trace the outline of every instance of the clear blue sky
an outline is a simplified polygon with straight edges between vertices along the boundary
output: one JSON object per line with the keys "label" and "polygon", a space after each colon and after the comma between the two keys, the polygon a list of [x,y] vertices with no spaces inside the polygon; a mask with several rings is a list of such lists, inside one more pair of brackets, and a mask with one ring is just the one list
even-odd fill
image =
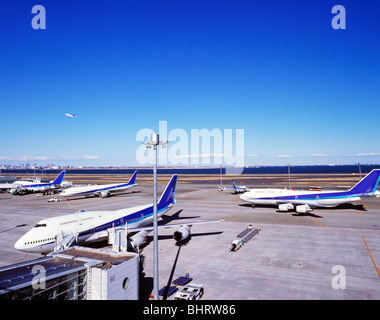
{"label": "clear blue sky", "polygon": [[[28,162],[85,165],[136,165],[136,150],[140,144],[136,139],[136,133],[143,128],[157,129],[159,120],[167,120],[168,130],[181,128],[190,134],[190,129],[244,129],[246,165],[325,164],[380,163],[380,1],[334,1],[174,0],[68,1],[7,0],[2,2],[2,14],[0,20],[0,126],[2,133],[0,145],[0,163]],[[42,4],[46,10],[46,30],[34,30],[31,25],[33,5]],[[344,5],[346,10],[346,30],[334,30],[331,25],[333,5]],[[79,114],[75,119],[65,117],[66,112]]]}

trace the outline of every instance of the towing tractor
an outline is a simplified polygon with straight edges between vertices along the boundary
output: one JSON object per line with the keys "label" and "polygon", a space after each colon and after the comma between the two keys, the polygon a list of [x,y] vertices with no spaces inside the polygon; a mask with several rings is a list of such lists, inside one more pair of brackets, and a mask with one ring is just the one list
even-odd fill
{"label": "towing tractor", "polygon": [[181,290],[176,292],[175,297],[174,295],[174,300],[198,300],[203,296],[204,292],[204,286],[201,284],[188,284]]}

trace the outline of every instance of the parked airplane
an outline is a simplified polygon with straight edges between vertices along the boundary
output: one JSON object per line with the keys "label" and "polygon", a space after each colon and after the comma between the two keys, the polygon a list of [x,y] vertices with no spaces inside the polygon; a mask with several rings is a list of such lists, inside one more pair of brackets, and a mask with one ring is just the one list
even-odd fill
{"label": "parked airplane", "polygon": [[13,188],[9,190],[10,193],[16,195],[23,195],[29,193],[43,193],[45,194],[54,193],[54,189],[59,189],[61,186],[63,182],[65,175],[66,171],[61,171],[59,175],[54,180],[49,183],[33,183],[26,181],[16,181]]}
{"label": "parked airplane", "polygon": [[76,117],[76,114],[72,114],[66,113],[65,115],[72,118]]}
{"label": "parked airplane", "polygon": [[[18,240],[15,244],[16,249],[27,252],[45,253],[61,250],[75,244],[85,244],[98,241],[105,240],[117,229],[121,229],[126,230],[126,233],[135,232],[139,232],[129,239],[132,246],[136,248],[143,243],[148,232],[152,231],[153,227],[145,227],[153,221],[153,205],[149,204],[112,211],[92,211],[84,212],[83,210],[73,214],[54,217],[39,221],[35,226]],[[173,175],[161,196],[157,204],[157,215],[160,217],[173,207],[176,187],[177,175]],[[190,229],[193,224],[214,222],[223,220],[211,220],[207,221],[192,222],[185,224],[160,225],[159,227],[164,227],[181,226],[173,235],[175,240],[180,241],[186,239],[190,233]]]}
{"label": "parked airplane", "polygon": [[60,193],[60,196],[68,198],[69,197],[79,197],[98,196],[102,198],[107,197],[112,193],[121,192],[126,190],[138,184],[135,183],[137,172],[136,170],[128,182],[129,183],[117,184],[95,185],[79,187],[72,187],[65,190]]}
{"label": "parked airplane", "polygon": [[239,197],[243,200],[255,204],[278,205],[278,211],[288,211],[294,209],[299,213],[308,213],[312,211],[312,208],[319,207],[333,207],[344,203],[348,203],[356,201],[360,201],[362,197],[380,197],[380,191],[376,190],[378,186],[380,177],[380,169],[374,169],[352,188],[346,191],[300,191],[281,189],[252,189]]}
{"label": "parked airplane", "polygon": [[236,186],[234,182],[234,179],[232,179],[233,189],[235,193],[240,193],[248,191],[247,187],[245,186]]}

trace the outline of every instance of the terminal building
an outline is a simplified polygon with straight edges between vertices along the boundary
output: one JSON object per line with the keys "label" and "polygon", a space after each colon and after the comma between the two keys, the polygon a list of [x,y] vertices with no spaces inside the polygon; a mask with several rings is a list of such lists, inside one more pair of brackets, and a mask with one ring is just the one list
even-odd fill
{"label": "terminal building", "polygon": [[0,300],[127,300],[139,300],[139,259],[138,254],[130,252],[119,252],[75,246],[56,253],[51,253],[45,257],[0,268]]}

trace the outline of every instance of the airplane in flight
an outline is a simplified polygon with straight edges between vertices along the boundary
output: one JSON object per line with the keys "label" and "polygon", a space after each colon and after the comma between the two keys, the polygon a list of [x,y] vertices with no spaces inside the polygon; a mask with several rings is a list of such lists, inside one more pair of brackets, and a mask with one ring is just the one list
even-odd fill
{"label": "airplane in flight", "polygon": [[60,193],[60,196],[68,198],[71,197],[81,197],[98,196],[102,198],[108,197],[112,193],[122,192],[138,184],[134,182],[136,181],[137,171],[135,171],[131,178],[127,183],[117,184],[93,185],[89,186],[75,187],[68,188],[64,190]]}
{"label": "airplane in flight", "polygon": [[[29,231],[25,234],[15,243],[14,247],[18,250],[26,252],[43,253],[48,253],[54,251],[59,251],[73,245],[78,245],[105,240],[117,229],[122,229],[129,233],[138,232],[128,239],[132,247],[136,250],[145,240],[148,233],[153,230],[153,226],[146,226],[153,222],[153,204],[147,204],[134,207],[121,209],[113,211],[86,211],[82,210],[72,214],[48,218],[40,221]],[[175,192],[177,175],[173,175],[157,203],[157,216],[161,217],[173,207],[175,203]],[[190,229],[193,224],[198,224],[223,221],[225,219],[217,220],[199,221],[157,226],[160,228],[166,228],[176,226],[180,226],[178,230],[174,232],[173,236],[176,241],[181,241],[187,238],[190,233]]]}
{"label": "airplane in flight", "polygon": [[241,193],[245,192],[249,190],[246,186],[236,186],[234,180],[235,179],[232,179],[233,189],[233,190],[235,194],[237,193]]}
{"label": "airplane in flight", "polygon": [[282,189],[251,189],[239,197],[243,200],[254,204],[271,205],[278,205],[278,211],[287,211],[295,209],[296,212],[301,213],[308,213],[312,212],[313,208],[320,207],[333,207],[341,204],[354,202],[366,197],[380,197],[380,191],[376,190],[378,186],[380,178],[380,169],[374,169],[353,187],[346,191],[301,191]]}
{"label": "airplane in flight", "polygon": [[10,193],[14,195],[24,195],[30,193],[39,193],[50,194],[54,193],[54,189],[59,189],[61,186],[63,182],[65,175],[66,171],[64,170],[59,173],[59,174],[54,180],[49,183],[33,183],[26,181],[16,181],[14,184],[13,188],[9,190]]}
{"label": "airplane in flight", "polygon": [[76,118],[76,114],[72,114],[66,113],[65,115],[68,117],[74,118],[75,116]]}

